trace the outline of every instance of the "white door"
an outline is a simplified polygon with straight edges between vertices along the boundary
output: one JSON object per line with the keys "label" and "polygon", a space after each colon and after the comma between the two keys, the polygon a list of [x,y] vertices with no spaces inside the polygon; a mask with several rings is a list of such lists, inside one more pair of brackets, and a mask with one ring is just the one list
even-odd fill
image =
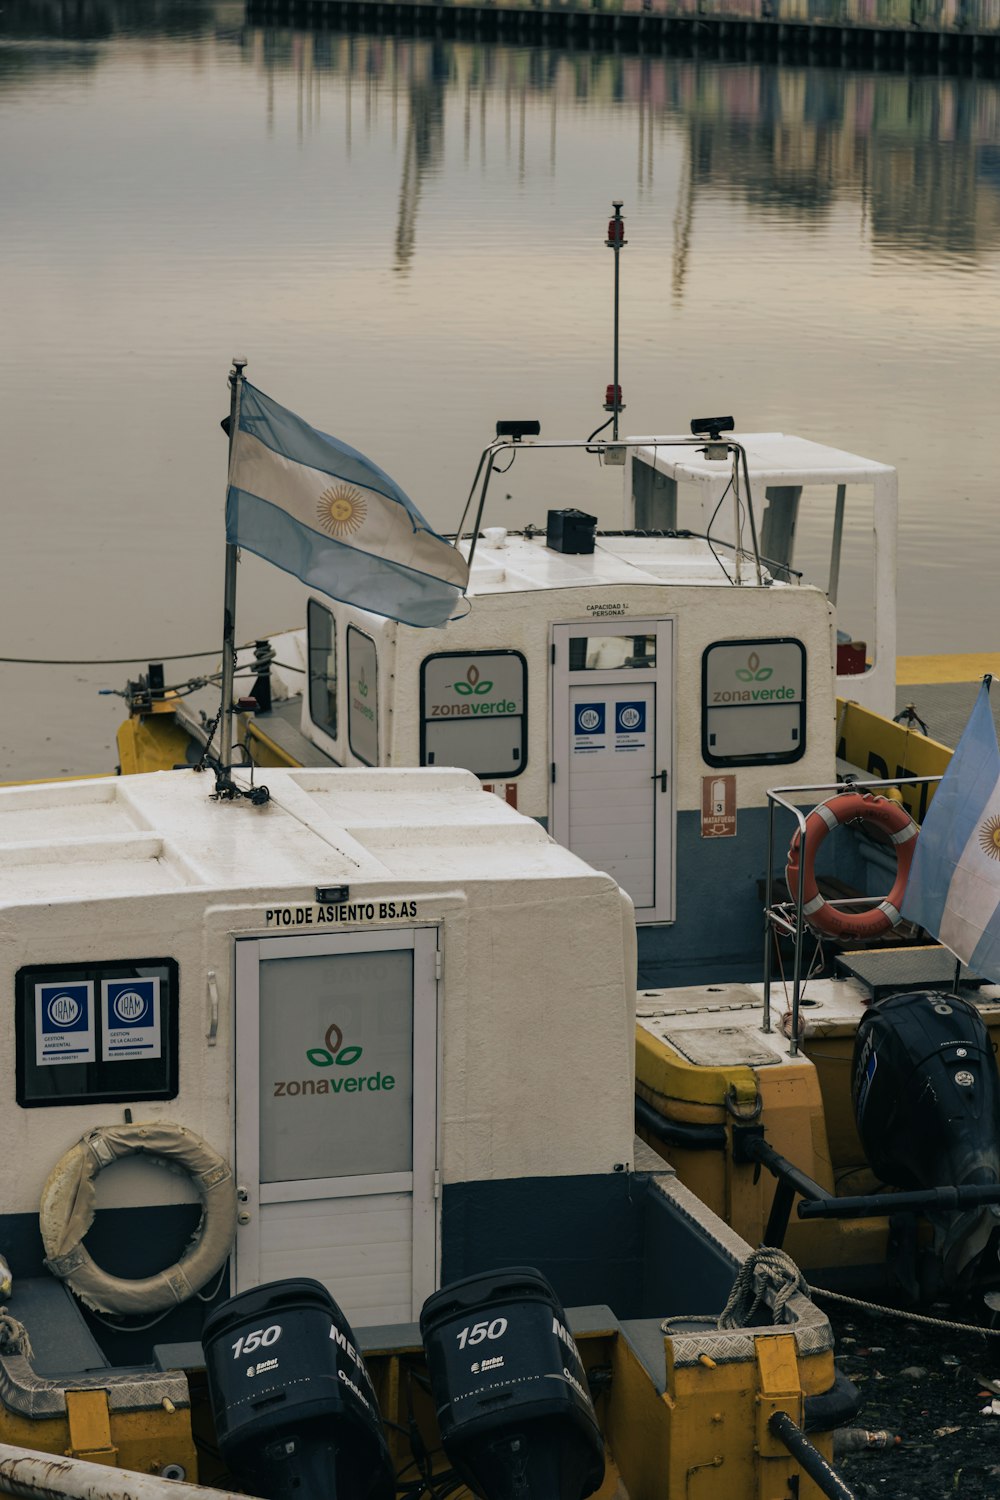
{"label": "white door", "polygon": [[236,1167],[247,1219],[237,1231],[236,1290],[288,1276],[309,1276],[325,1283],[352,1323],[359,1325],[414,1319],[435,1285],[437,1228],[435,1207],[437,1023],[434,928],[245,939],[236,942]]}
{"label": "white door", "polygon": [[673,919],[672,727],[671,723],[672,625],[670,621],[598,621],[552,627],[552,786],[550,830],[555,838],[596,868],[611,874],[633,899],[639,921],[661,921]]}

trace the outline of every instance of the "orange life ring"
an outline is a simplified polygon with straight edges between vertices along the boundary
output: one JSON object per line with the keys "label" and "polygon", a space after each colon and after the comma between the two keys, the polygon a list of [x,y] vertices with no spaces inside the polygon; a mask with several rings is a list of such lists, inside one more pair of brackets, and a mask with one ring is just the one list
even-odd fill
{"label": "orange life ring", "polygon": [[[840,794],[817,806],[806,818],[804,844],[803,916],[814,930],[834,937],[869,938],[882,935],[901,921],[900,908],[912,861],[918,826],[908,812],[896,801],[866,793],[853,792]],[[875,826],[888,835],[896,849],[897,867],[895,883],[887,897],[874,908],[861,912],[844,912],[830,905],[819,892],[814,870],[816,853],[828,833],[837,826],[855,820]],[[800,834],[797,830],[789,847],[785,875],[790,895],[795,899],[798,891],[800,846]]]}

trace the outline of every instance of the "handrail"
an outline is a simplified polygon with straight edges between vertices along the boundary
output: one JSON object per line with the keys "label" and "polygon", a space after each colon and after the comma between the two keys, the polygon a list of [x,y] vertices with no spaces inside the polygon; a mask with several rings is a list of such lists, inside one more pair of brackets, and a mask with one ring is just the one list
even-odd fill
{"label": "handrail", "polygon": [[[774,788],[766,792],[768,804],[768,854],[764,914],[765,928],[763,1032],[771,1033],[771,1007],[770,1009],[772,930],[780,924],[794,942],[793,979],[789,1056],[798,1056],[798,1026],[801,990],[801,961],[804,932],[804,884],[806,860],[799,859],[794,925],[781,915],[781,908],[771,903],[774,881],[774,813],[777,805],[793,814],[798,825],[800,845],[804,842],[807,814],[786,798],[791,795],[824,793],[834,794],[862,789],[894,787],[939,783],[942,776],[923,777],[909,776],[889,779],[839,781],[832,783]],[[829,902],[832,906],[857,904],[863,900],[877,906],[882,897],[854,897]]]}
{"label": "handrail", "polygon": [[[529,450],[581,449],[599,456],[608,451],[652,446],[656,448],[679,447],[704,448],[708,440],[705,436],[678,436],[667,437],[632,437],[624,439],[531,439],[508,436],[497,437],[482,451],[472,485],[455,534],[455,544],[457,548],[481,475],[482,482],[476,514],[472,529],[468,563],[471,567],[479,535],[490,479],[494,470],[494,461],[501,452],[510,450],[512,455]],[[739,558],[745,550],[739,542],[741,530],[739,512],[744,498],[752,542],[752,554],[757,584],[764,584],[746,449],[737,439],[721,436],[716,446],[724,445],[733,458],[730,481],[734,494],[737,584],[739,581]],[[741,498],[739,484],[739,471],[742,466],[746,494]]]}

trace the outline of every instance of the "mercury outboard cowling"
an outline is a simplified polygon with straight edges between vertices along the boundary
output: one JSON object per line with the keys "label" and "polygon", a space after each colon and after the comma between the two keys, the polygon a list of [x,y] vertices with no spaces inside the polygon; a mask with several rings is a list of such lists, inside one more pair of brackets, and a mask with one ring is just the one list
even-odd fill
{"label": "mercury outboard cowling", "polygon": [[604,1475],[604,1444],[586,1385],[586,1375],[562,1308],[547,1280],[536,1269],[516,1267],[459,1281],[432,1295],[423,1307],[420,1322],[444,1450],[460,1477],[488,1500],[583,1500],[601,1485]]}
{"label": "mercury outboard cowling", "polygon": [[236,1296],[214,1310],[207,1320],[203,1335],[209,1389],[220,1453],[236,1479],[267,1500],[335,1500],[393,1500],[394,1476],[374,1390],[349,1324],[325,1286],[311,1279],[295,1278],[266,1284]]}
{"label": "mercury outboard cowling", "polygon": [[[959,997],[934,990],[893,995],[870,1006],[856,1033],[852,1074],[852,1098],[858,1131],[870,1166],[883,1182],[904,1189],[1000,1183],[1000,1090],[992,1047],[985,1025],[975,1007]],[[977,1207],[964,1212],[940,1212],[927,1215],[935,1226],[935,1250],[941,1265],[943,1287],[952,1287],[972,1268],[1000,1220],[995,1209]]]}

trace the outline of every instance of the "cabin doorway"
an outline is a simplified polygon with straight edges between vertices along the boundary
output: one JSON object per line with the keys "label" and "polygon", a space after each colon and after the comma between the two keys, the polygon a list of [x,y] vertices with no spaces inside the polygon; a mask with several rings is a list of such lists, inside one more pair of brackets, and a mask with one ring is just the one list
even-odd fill
{"label": "cabin doorway", "polygon": [[552,777],[549,829],[556,839],[593,866],[612,875],[633,900],[639,922],[673,920],[673,910],[672,621],[598,620],[552,627]]}
{"label": "cabin doorway", "polygon": [[327,1286],[352,1323],[362,1325],[414,1319],[436,1283],[437,1017],[435,928],[238,939],[236,943],[236,1173],[243,1200],[235,1254],[237,1291],[288,1276],[312,1276]]}

